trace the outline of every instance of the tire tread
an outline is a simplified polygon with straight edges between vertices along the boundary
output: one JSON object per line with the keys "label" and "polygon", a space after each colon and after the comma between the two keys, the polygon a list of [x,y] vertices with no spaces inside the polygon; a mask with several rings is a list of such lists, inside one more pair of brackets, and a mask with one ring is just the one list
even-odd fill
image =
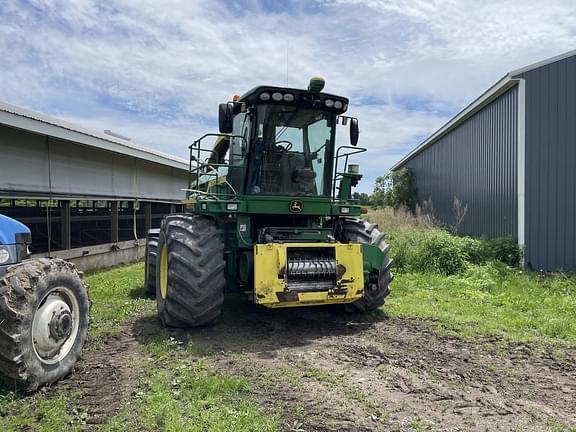
{"label": "tire tread", "polygon": [[365,312],[378,309],[384,304],[386,298],[390,292],[389,285],[394,278],[391,269],[393,262],[389,253],[390,247],[385,240],[385,234],[379,231],[377,224],[372,223],[359,219],[347,218],[340,221],[339,240],[349,242],[375,245],[383,252],[384,256],[383,265],[380,273],[377,290],[371,291],[365,291],[364,297],[348,305],[346,309],[353,312]]}
{"label": "tire tread", "polygon": [[[76,270],[74,264],[58,259],[39,258],[27,260],[9,267],[4,277],[0,279],[0,380],[10,385],[14,385],[27,391],[33,391],[44,385],[51,384],[69,374],[79,357],[88,331],[89,319],[89,301],[86,293],[87,287],[81,280],[82,274]],[[38,291],[40,282],[46,287],[59,277],[73,278],[81,289],[80,310],[84,310],[86,314],[81,316],[82,324],[75,348],[58,364],[49,372],[44,371],[30,348],[32,320],[38,303],[41,299]]]}
{"label": "tire tread", "polygon": [[224,297],[225,276],[224,246],[222,232],[211,218],[198,215],[172,215],[164,219],[159,242],[159,248],[165,243],[168,248],[168,294],[165,300],[160,298],[160,294],[157,289],[159,316],[163,324],[170,327],[194,327],[210,324],[219,317]]}

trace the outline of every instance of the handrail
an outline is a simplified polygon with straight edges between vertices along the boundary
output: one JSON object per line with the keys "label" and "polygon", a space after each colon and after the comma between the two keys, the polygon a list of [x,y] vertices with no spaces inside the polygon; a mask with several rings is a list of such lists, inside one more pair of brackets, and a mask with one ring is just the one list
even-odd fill
{"label": "handrail", "polygon": [[[335,163],[334,174],[332,188],[332,197],[335,201],[336,197],[336,182],[345,174],[348,163],[348,158],[353,155],[362,153],[367,151],[367,148],[348,146],[341,146],[336,149]],[[338,173],[338,163],[340,158],[345,157],[344,172]],[[347,149],[354,150],[344,154],[339,154],[341,149]]]}
{"label": "handrail", "polygon": [[[230,140],[238,139],[242,140],[244,146],[247,146],[247,141],[245,137],[237,135],[214,133],[207,133],[194,141],[189,147],[190,152],[189,171],[189,188],[185,191],[198,194],[214,196],[217,200],[217,196],[230,196],[230,194],[205,192],[200,190],[200,176],[210,176],[215,177],[217,183],[219,180],[219,169],[225,167],[229,168],[231,163],[213,163],[209,162],[210,158],[215,155],[217,161],[218,153],[213,149],[201,148],[202,141],[210,137],[215,137],[224,138]],[[224,182],[231,190],[235,199],[239,194],[225,178]],[[200,158],[202,153],[209,153],[210,155],[204,161]]]}

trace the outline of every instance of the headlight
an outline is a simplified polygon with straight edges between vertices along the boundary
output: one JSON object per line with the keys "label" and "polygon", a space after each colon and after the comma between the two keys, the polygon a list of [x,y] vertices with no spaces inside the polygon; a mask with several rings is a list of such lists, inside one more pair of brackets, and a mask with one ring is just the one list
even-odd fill
{"label": "headlight", "polygon": [[283,95],[283,97],[284,101],[289,102],[293,102],[294,100],[295,99],[293,94],[291,93],[287,93]]}
{"label": "headlight", "polygon": [[7,249],[0,247],[0,264],[4,264],[8,262],[10,259],[10,255]]}
{"label": "headlight", "polygon": [[16,252],[14,246],[15,245],[1,245],[0,248],[0,265],[11,264],[16,263]]}
{"label": "headlight", "polygon": [[331,108],[334,106],[334,101],[331,99],[326,99],[325,102],[324,101],[326,107]]}
{"label": "headlight", "polygon": [[343,107],[343,103],[340,101],[335,101],[334,104],[334,108],[339,110]]}
{"label": "headlight", "polygon": [[275,101],[282,101],[283,97],[282,93],[276,92],[272,94],[272,99]]}
{"label": "headlight", "polygon": [[265,101],[271,100],[270,99],[270,94],[268,92],[264,92],[260,94],[260,100]]}
{"label": "headlight", "polygon": [[237,211],[238,209],[238,203],[227,203],[226,206],[226,210],[231,211]]}

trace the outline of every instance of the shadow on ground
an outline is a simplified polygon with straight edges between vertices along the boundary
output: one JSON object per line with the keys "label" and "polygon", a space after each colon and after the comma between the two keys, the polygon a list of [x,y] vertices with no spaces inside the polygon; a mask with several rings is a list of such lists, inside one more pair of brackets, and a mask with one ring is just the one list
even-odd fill
{"label": "shadow on ground", "polygon": [[153,299],[154,295],[148,293],[143,285],[134,288],[129,291],[128,296],[131,299]]}
{"label": "shadow on ground", "polygon": [[347,313],[340,306],[324,307],[313,307],[278,309],[269,309],[256,306],[238,295],[228,295],[225,301],[221,318],[217,323],[211,326],[189,329],[163,329],[156,316],[141,317],[134,322],[132,330],[135,338],[144,345],[157,341],[159,333],[174,338],[180,342],[192,343],[205,353],[220,353],[271,352],[282,348],[303,346],[327,336],[352,335],[370,329],[377,323],[389,319],[381,310],[369,314],[359,315]]}

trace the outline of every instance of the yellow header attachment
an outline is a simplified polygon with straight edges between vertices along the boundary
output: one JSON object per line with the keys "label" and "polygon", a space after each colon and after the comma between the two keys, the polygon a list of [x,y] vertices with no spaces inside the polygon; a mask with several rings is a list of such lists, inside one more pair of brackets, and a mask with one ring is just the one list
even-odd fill
{"label": "yellow header attachment", "polygon": [[272,308],[344,303],[350,303],[363,297],[364,291],[363,257],[360,244],[321,243],[269,243],[254,245],[254,271],[255,303]]}

